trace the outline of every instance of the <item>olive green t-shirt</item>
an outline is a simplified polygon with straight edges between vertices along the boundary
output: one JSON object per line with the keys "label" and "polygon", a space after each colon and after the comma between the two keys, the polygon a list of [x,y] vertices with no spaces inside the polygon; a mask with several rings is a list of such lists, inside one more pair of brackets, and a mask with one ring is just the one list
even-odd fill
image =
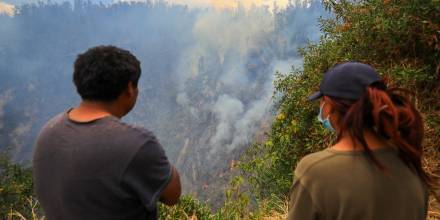
{"label": "olive green t-shirt", "polygon": [[360,151],[339,151],[328,149],[306,156],[298,164],[294,174],[294,181],[289,206],[288,220],[407,220],[419,220],[426,219],[428,198],[427,188],[416,174],[399,158],[397,150],[390,148],[384,148],[373,151],[375,156],[387,169],[387,174],[381,171]]}

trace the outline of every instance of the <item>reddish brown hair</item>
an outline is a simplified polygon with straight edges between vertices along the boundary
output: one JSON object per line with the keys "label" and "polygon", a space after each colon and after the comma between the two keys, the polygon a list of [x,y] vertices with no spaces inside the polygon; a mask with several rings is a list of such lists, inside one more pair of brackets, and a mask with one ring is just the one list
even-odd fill
{"label": "reddish brown hair", "polygon": [[341,125],[338,134],[338,140],[342,139],[342,135],[348,133],[353,140],[357,140],[361,145],[369,159],[381,170],[386,172],[386,167],[374,156],[365,139],[364,134],[364,129],[370,129],[379,135],[391,141],[398,149],[400,156],[407,165],[418,174],[418,175],[428,187],[433,187],[434,183],[433,177],[426,173],[422,167],[422,157],[423,149],[422,144],[424,132],[424,128],[422,118],[414,104],[410,99],[411,92],[401,89],[387,89],[384,82],[377,82],[367,87],[365,93],[359,100],[355,101],[346,100],[330,97],[329,100],[333,107],[342,117],[340,123]]}

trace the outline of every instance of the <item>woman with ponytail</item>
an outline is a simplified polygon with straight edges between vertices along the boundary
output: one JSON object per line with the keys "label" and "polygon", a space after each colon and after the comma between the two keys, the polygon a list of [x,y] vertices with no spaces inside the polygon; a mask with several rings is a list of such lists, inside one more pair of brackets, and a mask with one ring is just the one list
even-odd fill
{"label": "woman with ponytail", "polygon": [[426,219],[428,206],[428,192],[434,185],[434,180],[422,168],[422,156],[423,124],[421,116],[410,99],[407,91],[400,89],[388,89],[385,83],[371,66],[357,62],[346,62],[337,65],[326,72],[320,86],[320,90],[308,99],[313,100],[320,99],[320,108],[318,119],[325,127],[337,135],[336,144],[327,149],[307,156],[300,161],[295,170],[295,177],[290,200],[288,220],[419,220]]}

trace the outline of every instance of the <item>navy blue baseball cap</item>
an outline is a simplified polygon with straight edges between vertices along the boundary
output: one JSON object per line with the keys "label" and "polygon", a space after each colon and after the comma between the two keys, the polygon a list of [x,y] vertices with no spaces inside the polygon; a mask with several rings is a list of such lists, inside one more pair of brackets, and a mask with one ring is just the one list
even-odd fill
{"label": "navy blue baseball cap", "polygon": [[309,97],[309,101],[315,100],[324,96],[328,96],[338,98],[352,100],[357,100],[365,93],[366,87],[376,82],[381,81],[381,78],[374,68],[369,65],[363,63],[351,61],[338,64],[333,67],[326,72],[322,81],[320,85],[320,90]]}

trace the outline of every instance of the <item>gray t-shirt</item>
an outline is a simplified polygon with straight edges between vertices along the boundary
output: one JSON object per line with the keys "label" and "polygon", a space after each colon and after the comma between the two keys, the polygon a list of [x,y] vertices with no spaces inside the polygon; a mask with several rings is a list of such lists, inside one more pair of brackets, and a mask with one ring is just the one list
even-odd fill
{"label": "gray t-shirt", "polygon": [[163,149],[153,134],[145,129],[129,125],[122,122],[116,117],[110,116],[84,123],[74,122],[68,118],[68,113],[65,112],[51,119],[44,127],[38,137],[33,162],[36,195],[42,206],[48,220],[89,220],[157,219],[157,209],[156,204],[162,191],[171,179],[171,167]]}

